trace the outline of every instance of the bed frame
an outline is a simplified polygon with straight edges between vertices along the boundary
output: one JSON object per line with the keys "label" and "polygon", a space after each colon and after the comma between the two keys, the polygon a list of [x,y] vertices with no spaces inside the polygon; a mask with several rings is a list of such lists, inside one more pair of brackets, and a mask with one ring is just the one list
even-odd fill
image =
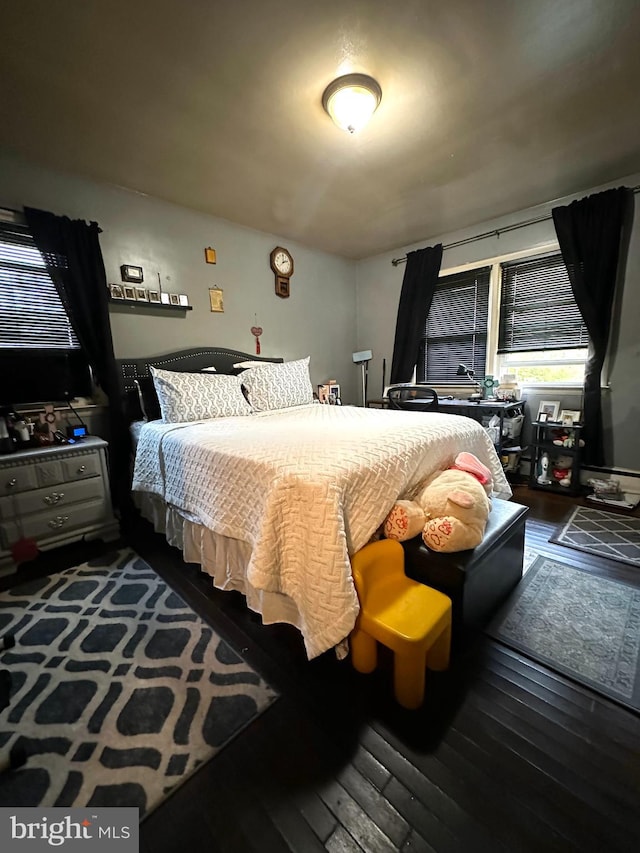
{"label": "bed frame", "polygon": [[129,422],[143,419],[144,415],[140,404],[139,387],[143,395],[153,390],[153,381],[149,370],[150,366],[178,372],[200,372],[207,367],[215,367],[217,373],[236,374],[240,372],[232,366],[242,361],[283,362],[283,358],[267,358],[232,349],[199,347],[171,352],[165,354],[134,359],[116,359],[120,389],[122,407]]}

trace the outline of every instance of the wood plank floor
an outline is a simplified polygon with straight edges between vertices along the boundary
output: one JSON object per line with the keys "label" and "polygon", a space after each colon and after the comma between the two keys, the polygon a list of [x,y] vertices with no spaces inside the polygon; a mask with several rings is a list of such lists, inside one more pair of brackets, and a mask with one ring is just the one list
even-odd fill
{"label": "wood plank floor", "polygon": [[[298,633],[287,626],[262,626],[257,616],[248,612],[240,594],[217,592],[196,567],[182,565],[179,554],[142,524],[134,543],[137,549],[179,592],[281,692],[281,698],[213,760],[204,766],[141,824],[142,850],[157,853],[182,850],[230,853],[277,851],[345,853],[389,853],[393,851],[511,851],[631,851],[640,840],[640,717],[482,635],[467,645],[447,673],[429,673],[426,703],[417,713],[401,710],[391,698],[390,661],[383,653],[381,668],[368,677],[354,672],[348,661],[338,662],[331,653],[308,663]],[[570,499],[516,488],[515,500],[530,505],[526,546],[604,575],[640,583],[639,570],[548,543],[551,533],[573,505]]]}
{"label": "wood plank floor", "polygon": [[[380,668],[368,677],[354,672],[348,660],[340,662],[330,652],[308,663],[298,632],[286,625],[263,627],[258,616],[248,611],[240,594],[217,592],[197,567],[183,565],[180,554],[141,521],[131,540],[133,547],[281,693],[281,697],[247,729],[185,783],[141,824],[141,850],[147,853],[204,852],[379,853],[421,851],[515,853],[531,851],[632,851],[640,841],[640,717],[480,634],[464,646],[447,673],[428,673],[426,702],[418,712],[403,711],[392,699],[390,657],[382,650]],[[640,585],[640,570],[549,543],[549,537],[574,504],[570,498],[522,488],[516,486],[514,499],[530,507],[526,538],[528,547],[599,574]],[[94,554],[99,544],[60,548],[23,567],[22,579],[77,564]],[[1,578],[0,589],[16,579]]]}

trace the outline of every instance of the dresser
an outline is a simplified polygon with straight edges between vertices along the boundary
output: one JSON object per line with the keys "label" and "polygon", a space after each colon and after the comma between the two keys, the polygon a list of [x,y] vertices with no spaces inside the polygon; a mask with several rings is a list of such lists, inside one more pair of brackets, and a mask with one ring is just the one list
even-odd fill
{"label": "dresser", "polygon": [[97,437],[88,437],[75,445],[59,445],[18,451],[0,457],[0,568],[13,564],[10,548],[13,543],[23,538],[36,540],[40,551],[86,538],[115,539],[119,533],[118,523],[112,512],[106,458],[107,442]]}

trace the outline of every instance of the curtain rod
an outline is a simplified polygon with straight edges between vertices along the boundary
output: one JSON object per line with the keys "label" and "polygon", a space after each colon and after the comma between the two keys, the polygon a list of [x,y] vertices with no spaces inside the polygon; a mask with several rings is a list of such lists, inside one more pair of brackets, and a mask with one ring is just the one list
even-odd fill
{"label": "curtain rod", "polygon": [[[480,234],[447,244],[443,245],[443,250],[454,248],[481,240],[490,237],[498,237],[502,234],[552,219],[552,215],[550,214],[489,231]],[[394,267],[406,262],[407,258],[406,255],[401,257],[392,259],[391,262]],[[631,188],[634,194],[640,192],[640,185]]]}

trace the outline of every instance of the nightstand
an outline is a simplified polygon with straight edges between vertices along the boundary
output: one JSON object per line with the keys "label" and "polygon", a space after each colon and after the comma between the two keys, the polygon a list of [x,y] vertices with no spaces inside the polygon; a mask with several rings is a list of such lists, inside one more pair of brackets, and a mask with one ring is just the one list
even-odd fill
{"label": "nightstand", "polygon": [[74,445],[58,445],[22,450],[0,457],[0,571],[14,565],[10,549],[12,544],[22,538],[33,539],[42,551],[83,539],[115,539],[119,534],[119,525],[112,512],[106,458],[107,442],[97,437],[89,437]]}

